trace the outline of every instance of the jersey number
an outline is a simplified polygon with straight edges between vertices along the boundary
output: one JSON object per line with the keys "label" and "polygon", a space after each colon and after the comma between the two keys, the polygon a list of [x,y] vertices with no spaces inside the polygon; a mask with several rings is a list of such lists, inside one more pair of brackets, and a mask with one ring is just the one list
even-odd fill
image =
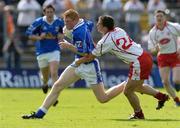
{"label": "jersey number", "polygon": [[128,42],[127,39],[123,37],[124,38],[120,38],[116,40],[117,47],[118,46],[119,46],[121,42],[122,46],[122,48],[126,50],[127,49],[132,45],[133,40],[128,36]]}

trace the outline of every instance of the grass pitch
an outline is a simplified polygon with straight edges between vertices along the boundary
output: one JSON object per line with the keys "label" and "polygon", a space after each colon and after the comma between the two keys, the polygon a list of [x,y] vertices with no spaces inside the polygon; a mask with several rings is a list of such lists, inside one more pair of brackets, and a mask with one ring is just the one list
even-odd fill
{"label": "grass pitch", "polygon": [[0,89],[0,128],[180,128],[180,108],[175,107],[172,99],[165,104],[165,107],[161,110],[155,110],[157,102],[153,97],[144,95],[139,95],[141,103],[145,116],[146,120],[127,120],[128,117],[133,111],[128,102],[125,96],[121,94],[117,97],[106,104],[102,104],[98,103],[91,89],[65,89],[61,94],[59,98],[59,104],[55,107],[51,107],[44,119],[38,120],[25,120],[21,119],[21,115],[29,113],[36,110],[41,104],[45,97],[45,96],[40,89]]}

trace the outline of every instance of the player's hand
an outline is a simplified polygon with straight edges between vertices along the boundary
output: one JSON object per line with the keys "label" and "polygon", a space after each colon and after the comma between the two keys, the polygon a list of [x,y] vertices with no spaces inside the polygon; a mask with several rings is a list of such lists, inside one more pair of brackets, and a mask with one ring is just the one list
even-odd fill
{"label": "player's hand", "polygon": [[59,42],[60,47],[63,49],[70,49],[70,48],[72,44],[71,44],[67,42]]}
{"label": "player's hand", "polygon": [[45,33],[41,33],[40,38],[41,40],[46,38],[46,34]]}

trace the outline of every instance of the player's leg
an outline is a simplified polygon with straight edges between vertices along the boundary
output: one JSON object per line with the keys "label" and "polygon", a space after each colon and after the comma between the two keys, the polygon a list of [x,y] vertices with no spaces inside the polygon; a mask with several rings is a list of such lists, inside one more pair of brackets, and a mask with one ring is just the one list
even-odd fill
{"label": "player's leg", "polygon": [[53,85],[58,78],[58,73],[60,58],[60,52],[59,51],[55,51],[48,54],[48,59],[50,71],[52,81]]}
{"label": "player's leg", "polygon": [[179,98],[177,97],[175,92],[173,88],[170,83],[170,68],[168,67],[160,67],[159,69],[161,78],[162,80],[162,82],[165,88],[168,93],[174,100],[176,103],[176,101],[179,102]]}
{"label": "player's leg", "polygon": [[180,91],[180,78],[179,80],[180,72],[180,67],[175,67],[172,69],[173,75],[173,81],[176,91]]}
{"label": "player's leg", "polygon": [[55,102],[58,97],[60,93],[63,89],[76,81],[80,79],[79,76],[77,76],[75,72],[75,68],[71,67],[72,66],[68,66],[63,72],[60,76],[59,78],[54,84],[50,92],[43,103],[42,106],[43,107],[47,109],[49,109],[50,106]]}
{"label": "player's leg", "polygon": [[102,82],[101,83],[96,85],[92,85],[91,87],[97,99],[100,103],[105,103],[112,99],[118,95],[123,92],[126,82],[123,82],[117,85],[112,87],[107,90],[104,89],[104,86]]}
{"label": "player's leg", "polygon": [[[180,67],[175,67],[172,69],[173,75],[173,81],[176,91],[180,91],[180,78],[179,80],[180,72]],[[180,100],[176,95],[176,98],[174,98],[175,103],[176,101],[176,106],[180,106]]]}
{"label": "player's leg", "polygon": [[38,65],[40,69],[41,73],[41,78],[43,82],[42,89],[45,94],[46,94],[48,90],[48,86],[49,74],[49,65],[47,59],[47,54],[44,54],[37,56]]}
{"label": "player's leg", "polygon": [[[49,62],[49,67],[52,81],[52,85],[57,81],[58,77],[58,71],[59,65],[59,61],[53,61]],[[52,105],[55,106],[58,104],[58,100],[56,100],[56,102]]]}
{"label": "player's leg", "polygon": [[144,119],[144,115],[142,111],[142,109],[140,105],[139,99],[135,93],[135,89],[139,86],[142,86],[144,81],[145,80],[134,80],[128,79],[128,81],[125,87],[124,92],[124,93],[132,107],[133,107],[134,111],[134,113],[130,118],[130,119],[133,118]]}
{"label": "player's leg", "polygon": [[157,110],[161,109],[164,105],[165,102],[169,100],[169,96],[168,95],[161,92],[160,91],[153,88],[149,85],[147,84],[143,84],[142,86],[138,86],[136,89],[136,92],[140,92],[141,94],[145,94],[150,95],[156,98],[157,100],[158,98],[158,104],[156,108]]}
{"label": "player's leg", "polygon": [[48,92],[48,87],[49,73],[49,66],[45,67],[40,68],[41,73],[42,77],[41,75],[42,78],[41,78],[43,82],[42,89],[45,94]]}
{"label": "player's leg", "polygon": [[58,71],[59,65],[59,61],[53,61],[49,63],[49,67],[52,81],[52,83],[55,83],[57,81],[58,77]]}
{"label": "player's leg", "polygon": [[54,104],[58,97],[61,91],[66,87],[73,83],[79,79],[79,75],[78,77],[75,72],[75,68],[74,68],[70,66],[68,66],[63,72],[59,78],[54,84],[50,92],[46,97],[43,103],[39,109],[38,108],[37,112],[33,113],[34,114],[26,115],[22,116],[23,119],[41,118],[45,117],[44,116],[47,112],[50,107]]}

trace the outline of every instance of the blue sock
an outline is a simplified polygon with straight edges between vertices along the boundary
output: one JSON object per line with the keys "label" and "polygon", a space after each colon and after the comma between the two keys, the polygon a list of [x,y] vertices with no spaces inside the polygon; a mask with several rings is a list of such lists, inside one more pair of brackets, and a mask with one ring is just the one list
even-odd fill
{"label": "blue sock", "polygon": [[36,113],[36,116],[39,118],[43,118],[46,113],[42,110],[41,109],[40,107]]}

